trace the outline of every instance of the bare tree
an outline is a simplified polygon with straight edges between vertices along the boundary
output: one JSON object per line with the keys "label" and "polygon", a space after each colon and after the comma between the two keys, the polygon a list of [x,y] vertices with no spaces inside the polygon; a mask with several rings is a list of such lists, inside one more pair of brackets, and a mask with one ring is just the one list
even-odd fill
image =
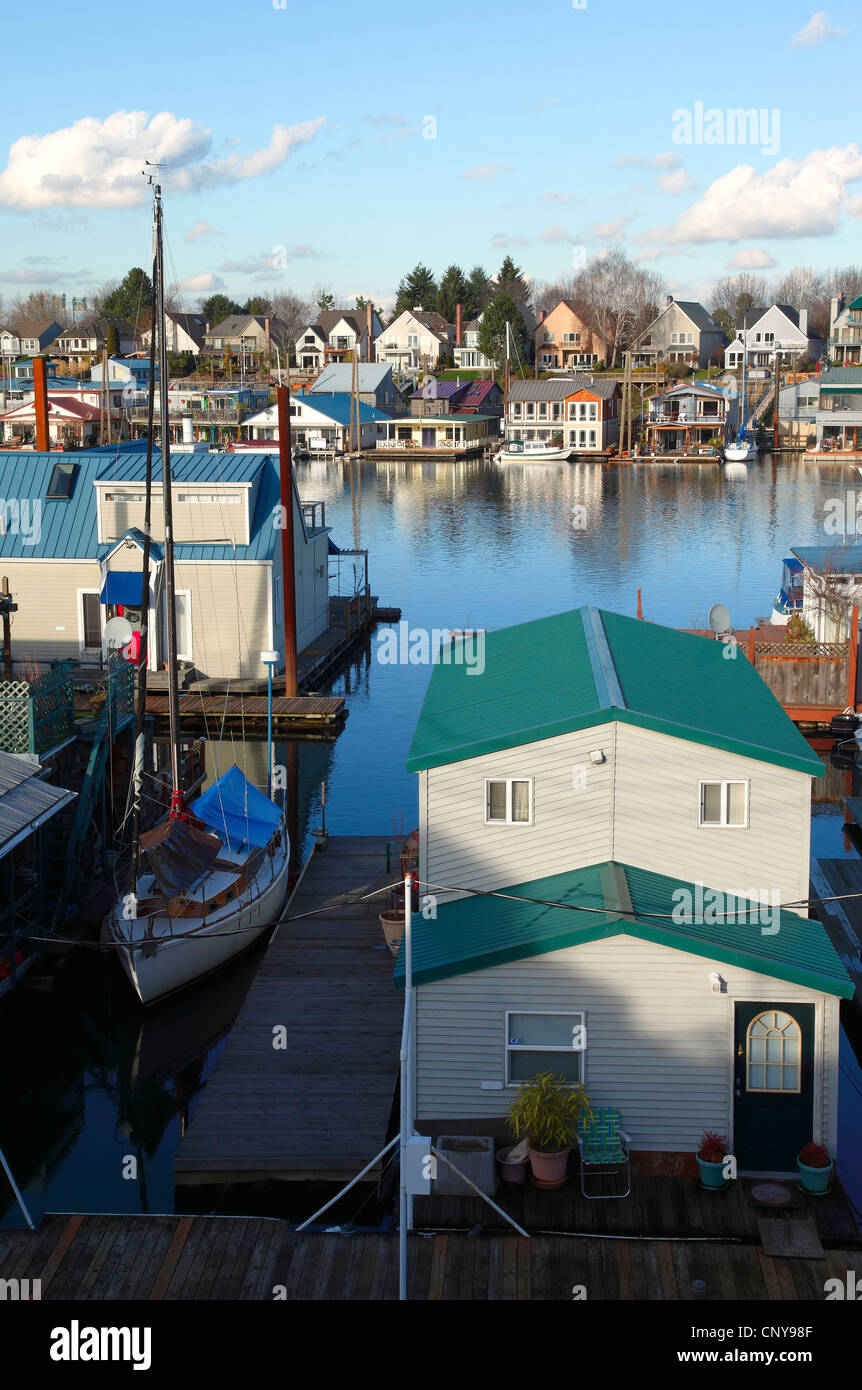
{"label": "bare tree", "polygon": [[290,291],[273,291],[268,297],[272,319],[270,329],[271,340],[278,349],[286,364],[304,327],[313,321],[317,308],[316,304]]}
{"label": "bare tree", "polygon": [[63,316],[63,308],[62,299],[54,293],[42,290],[34,292],[17,300],[11,307],[9,313],[10,326],[16,329],[28,323],[50,320],[60,322]]}
{"label": "bare tree", "polygon": [[659,276],[635,265],[619,246],[591,260],[575,279],[570,297],[588,328],[608,345],[608,367],[616,367],[623,344],[630,341],[637,331],[654,317],[664,286]]}
{"label": "bare tree", "polygon": [[737,275],[725,277],[716,284],[713,292],[712,315],[732,341],[735,336],[739,319],[746,310],[763,305],[769,297],[765,283],[762,279],[748,272],[743,272]]}

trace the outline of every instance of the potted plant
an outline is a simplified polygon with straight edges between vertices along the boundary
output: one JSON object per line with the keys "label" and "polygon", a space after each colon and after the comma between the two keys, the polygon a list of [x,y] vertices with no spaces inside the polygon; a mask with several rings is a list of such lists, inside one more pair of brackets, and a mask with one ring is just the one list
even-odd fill
{"label": "potted plant", "polygon": [[800,1175],[800,1186],[803,1191],[812,1195],[824,1195],[828,1190],[833,1170],[833,1163],[825,1146],[814,1142],[808,1142],[797,1155],[797,1165]]}
{"label": "potted plant", "polygon": [[709,1130],[704,1130],[701,1145],[696,1155],[699,1170],[701,1186],[712,1191],[723,1190],[726,1185],[724,1174],[724,1160],[727,1153],[727,1138]]}
{"label": "potted plant", "polygon": [[588,1098],[582,1086],[569,1084],[564,1077],[546,1071],[521,1084],[508,1112],[508,1120],[516,1139],[526,1139],[529,1145],[531,1171],[534,1182],[541,1187],[559,1187],[566,1182],[568,1158],[573,1140],[582,1118],[591,1113]]}
{"label": "potted plant", "polygon": [[497,1154],[497,1160],[503,1182],[510,1186],[520,1186],[525,1182],[527,1165],[530,1159],[529,1147],[526,1140],[521,1140],[518,1144],[500,1149]]}

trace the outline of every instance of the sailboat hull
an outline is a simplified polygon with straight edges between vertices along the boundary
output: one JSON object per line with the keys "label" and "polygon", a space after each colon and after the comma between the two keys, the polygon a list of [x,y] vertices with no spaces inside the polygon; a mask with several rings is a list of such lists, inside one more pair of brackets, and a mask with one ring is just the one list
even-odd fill
{"label": "sailboat hull", "polygon": [[288,837],[284,832],[274,858],[265,860],[258,876],[250,882],[250,892],[231,910],[221,910],[197,927],[189,920],[170,922],[166,917],[156,916],[147,923],[148,935],[140,922],[131,923],[123,919],[118,905],[106,920],[103,929],[103,938],[115,946],[123,968],[142,1004],[151,1004],[192,984],[223,966],[255,942],[280,917],[287,895],[289,851]]}
{"label": "sailboat hull", "polygon": [[733,443],[727,443],[724,447],[724,457],[727,462],[746,462],[755,460],[758,456],[757,445],[750,441],[738,441]]}

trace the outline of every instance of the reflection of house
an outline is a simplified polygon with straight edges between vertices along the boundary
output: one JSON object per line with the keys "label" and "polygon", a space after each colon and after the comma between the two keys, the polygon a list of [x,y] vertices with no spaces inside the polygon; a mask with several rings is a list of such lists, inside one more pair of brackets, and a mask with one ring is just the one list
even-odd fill
{"label": "reflection of house", "polygon": [[[105,619],[120,610],[133,624],[139,619],[146,466],[146,454],[124,451],[119,454],[0,453],[0,495],[38,508],[38,526],[28,512],[29,525],[9,526],[0,538],[0,559],[18,605],[14,629],[17,660],[101,659]],[[200,451],[172,458],[179,655],[211,678],[263,678],[260,650],[283,650],[283,626],[278,460],[258,454],[216,454]],[[297,637],[300,648],[308,644],[328,626],[328,529],[322,524],[310,524],[294,489],[293,521],[296,556]],[[161,471],[157,454],[153,501],[150,599],[157,617],[151,622],[149,647],[151,668],[160,669],[166,648],[164,626]]]}
{"label": "reflection of house", "polygon": [[[792,548],[791,553],[802,565],[802,619],[813,631],[815,640],[819,642],[845,642],[849,635],[853,603],[862,607],[862,546],[838,541],[834,545],[812,546]],[[844,515],[837,518],[837,524],[843,526]]]}
{"label": "reflection of house", "polygon": [[329,363],[351,359],[355,349],[360,361],[368,361],[370,346],[382,330],[382,324],[376,312],[368,306],[362,310],[333,309],[320,311],[314,323],[306,325],[295,344],[296,364],[302,370],[322,371]]}
{"label": "reflection of house", "polygon": [[[798,1149],[812,1137],[834,1149],[838,1127],[839,1001],[852,995],[853,985],[820,923],[787,910],[760,917],[759,898],[771,905],[808,899],[811,782],[823,767],[748,661],[726,662],[722,643],[587,607],[485,635],[481,680],[455,649],[434,667],[406,766],[419,777],[419,880],[448,887],[438,893],[433,920],[413,916],[416,1127],[420,1133],[506,1136],[506,1113],[519,1083],[544,1070],[584,1084],[592,1104],[617,1108],[636,1152],[682,1157],[690,1171],[705,1128],[725,1133],[742,1172],[793,1173]],[[541,705],[524,672],[545,672]],[[396,983],[404,985],[403,950],[396,965]],[[778,834],[784,849],[777,860],[770,850]],[[761,887],[767,862],[771,888]]]}
{"label": "reflection of house", "polygon": [[598,335],[592,332],[572,304],[562,298],[549,313],[543,313],[536,327],[534,337],[534,357],[540,369],[560,369],[577,370],[588,369],[608,360],[608,344]]}
{"label": "reflection of house", "polygon": [[685,383],[649,398],[645,428],[647,451],[658,453],[687,453],[694,449],[705,449],[713,439],[724,440],[728,428],[732,434],[736,427],[737,411],[737,399],[719,388],[701,383]]}
{"label": "reflection of house", "polygon": [[726,335],[705,308],[698,302],[678,301],[669,295],[665,306],[653,321],[637,336],[632,345],[632,366],[637,367],[654,367],[659,362],[683,361],[703,369],[715,360],[727,341]]}
{"label": "reflection of house", "polygon": [[830,360],[840,366],[859,365],[862,361],[862,294],[846,304],[843,295],[839,294],[831,299],[829,342],[828,348]]}
{"label": "reflection of house", "polygon": [[379,362],[387,362],[403,369],[435,366],[442,355],[451,353],[454,335],[454,326],[446,322],[438,313],[416,309],[403,311],[377,338],[375,344],[375,359]]}
{"label": "reflection of house", "polygon": [[[351,446],[351,396],[343,393],[292,394],[290,400],[291,446],[322,451],[348,451]],[[359,401],[359,448],[374,449],[379,439],[385,438],[391,416]],[[243,427],[248,440],[278,441],[278,406],[269,406],[245,420]]]}
{"label": "reflection of house", "polygon": [[558,440],[580,453],[601,452],[619,441],[620,390],[618,382],[610,379],[570,378],[559,377],[547,380],[515,380],[511,382],[506,407],[505,435],[507,440]]}
{"label": "reflection of house", "polygon": [[[360,402],[393,415],[402,413],[407,406],[404,397],[394,382],[391,364],[359,362],[357,366],[358,392]],[[311,393],[349,393],[352,388],[353,363],[333,362],[325,368],[307,390]]]}
{"label": "reflection of house", "polygon": [[807,358],[818,360],[823,348],[822,339],[808,332],[808,310],[795,310],[792,306],[775,304],[767,308],[749,308],[740,316],[734,341],[726,347],[724,355],[725,368],[742,368],[745,343],[748,368],[772,367],[776,348],[798,360]]}

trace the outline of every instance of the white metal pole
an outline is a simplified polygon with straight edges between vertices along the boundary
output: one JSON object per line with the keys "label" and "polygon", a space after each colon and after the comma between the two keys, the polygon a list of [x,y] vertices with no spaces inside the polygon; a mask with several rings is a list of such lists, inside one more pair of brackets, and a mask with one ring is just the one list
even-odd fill
{"label": "white metal pole", "polygon": [[405,994],[405,1019],[402,1039],[400,1077],[400,1150],[399,1179],[400,1189],[399,1212],[399,1301],[407,1301],[407,1252],[408,1204],[406,1167],[407,1159],[407,1139],[413,1128],[409,1095],[410,1073],[410,1025],[413,1001],[412,976],[412,942],[411,933],[412,875],[407,871],[404,881],[405,904],[404,908]]}

